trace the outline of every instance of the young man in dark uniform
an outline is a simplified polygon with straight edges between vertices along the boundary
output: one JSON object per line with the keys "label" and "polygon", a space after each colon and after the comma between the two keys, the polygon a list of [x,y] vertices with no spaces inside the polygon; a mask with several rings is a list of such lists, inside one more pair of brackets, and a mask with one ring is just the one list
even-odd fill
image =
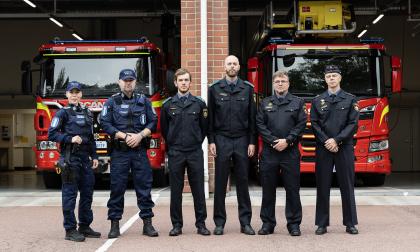
{"label": "young man in dark uniform", "polygon": [[215,181],[214,204],[214,220],[216,227],[214,231],[214,235],[223,235],[226,218],[225,200],[227,183],[230,172],[231,159],[233,163],[236,179],[236,184],[240,226],[241,224],[241,232],[250,235],[256,235],[250,224],[251,222],[252,212],[248,184],[249,157],[253,156],[255,151],[256,133],[256,127],[255,122],[256,110],[253,86],[249,82],[241,80],[238,76],[240,68],[238,57],[231,55],[225,58],[224,66],[226,73],[225,78],[218,81],[209,87],[208,94],[209,122],[209,149],[211,154],[215,156]]}
{"label": "young man in dark uniform", "polygon": [[260,105],[257,116],[257,125],[259,132],[262,137],[264,142],[261,160],[261,167],[260,172],[263,195],[260,216],[263,223],[262,227],[258,232],[259,235],[265,235],[272,234],[276,225],[275,210],[277,179],[281,169],[282,177],[286,194],[286,207],[285,211],[287,222],[287,228],[291,236],[301,236],[300,226],[302,218],[302,210],[299,191],[300,189],[300,154],[298,146],[299,138],[305,127],[307,119],[305,105],[303,100],[289,93],[288,90],[290,85],[288,76],[286,72],[277,71],[273,75],[273,79],[274,95],[264,99]]}
{"label": "young man in dark uniform", "polygon": [[157,117],[150,101],[144,94],[135,93],[134,90],[136,83],[136,73],[131,69],[122,69],[119,75],[119,84],[121,92],[114,95],[105,102],[101,117],[101,124],[105,132],[109,134],[112,139],[113,149],[111,155],[111,171],[110,175],[111,183],[110,188],[111,192],[108,204],[108,219],[111,220],[111,228],[107,238],[115,238],[120,236],[119,221],[122,217],[124,206],[124,196],[127,186],[129,171],[131,170],[135,190],[137,198],[137,204],[140,210],[139,216],[143,221],[143,234],[150,237],[154,237],[158,236],[158,232],[154,229],[152,222],[154,202],[152,200],[151,193],[153,176],[149,161],[147,154],[147,147],[144,140],[155,130],[157,122]]}
{"label": "young man in dark uniform", "polygon": [[[60,157],[57,169],[58,169],[62,177],[62,199],[64,222],[63,222],[66,232],[65,239],[78,242],[84,241],[86,237],[98,238],[102,235],[89,227],[93,220],[93,214],[91,209],[95,179],[93,169],[97,168],[98,164],[98,156],[96,153],[96,147],[93,135],[93,120],[91,112],[79,103],[82,97],[81,84],[75,81],[68,82],[66,96],[68,100],[68,105],[57,112],[52,120],[51,125],[48,131],[48,140],[60,143]],[[80,229],[76,230],[77,224],[74,212],[78,191],[80,191],[79,208],[78,215]]]}
{"label": "young man in dark uniform", "polygon": [[203,235],[210,235],[210,231],[206,228],[205,221],[207,216],[204,187],[204,164],[202,144],[207,134],[208,122],[208,112],[205,102],[199,98],[192,95],[189,90],[191,85],[191,75],[188,70],[181,68],[175,72],[174,79],[174,83],[178,90],[176,95],[166,100],[161,111],[161,115],[160,122],[162,134],[165,140],[167,148],[171,193],[170,212],[173,228],[169,233],[170,236],[177,236],[182,234],[183,221],[182,212],[182,193],[184,185],[184,180],[185,168],[187,168],[189,182],[194,201],[194,210],[195,210],[197,233]]}
{"label": "young man in dark uniform", "polygon": [[317,192],[316,215],[315,223],[318,227],[316,231],[317,235],[325,234],[329,225],[330,191],[333,172],[335,168],[340,189],[342,201],[343,223],[346,227],[346,232],[350,234],[358,234],[358,229],[354,226],[358,224],[354,191],[354,179],[355,175],[354,166],[355,165],[353,137],[357,130],[359,114],[359,110],[356,97],[340,89],[341,75],[341,71],[336,65],[330,65],[325,68],[325,78],[328,88],[325,92],[319,95],[313,99],[310,113],[311,123],[316,139],[316,176]]}

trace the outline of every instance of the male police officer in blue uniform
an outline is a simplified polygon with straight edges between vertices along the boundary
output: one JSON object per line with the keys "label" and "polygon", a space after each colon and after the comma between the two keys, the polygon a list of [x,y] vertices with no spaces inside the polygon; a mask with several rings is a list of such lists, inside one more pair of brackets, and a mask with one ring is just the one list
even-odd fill
{"label": "male police officer in blue uniform", "polygon": [[207,134],[208,120],[207,121],[208,113],[205,102],[199,98],[192,95],[189,91],[191,83],[191,75],[188,70],[181,68],[174,73],[174,83],[178,90],[176,95],[166,100],[161,111],[161,130],[167,146],[168,161],[170,176],[171,195],[170,212],[173,228],[168,235],[173,236],[177,236],[182,234],[183,219],[182,216],[182,193],[184,185],[184,181],[185,167],[187,167],[189,182],[194,201],[194,206],[196,221],[197,233],[203,235],[210,235],[210,231],[206,228],[205,221],[207,216],[204,187],[204,168],[203,151],[201,146]]}
{"label": "male police officer in blue uniform", "polygon": [[250,224],[252,215],[251,205],[248,186],[248,180],[249,158],[253,156],[255,151],[256,133],[256,127],[255,122],[256,110],[253,87],[249,82],[241,80],[238,76],[240,68],[238,57],[231,55],[225,58],[224,66],[226,73],[226,77],[214,83],[208,90],[209,126],[209,149],[211,154],[215,156],[215,181],[214,204],[214,220],[216,227],[214,231],[214,235],[223,235],[226,218],[225,200],[226,194],[226,188],[230,170],[231,158],[233,162],[236,179],[237,197],[238,201],[239,217],[241,228],[241,232],[250,235],[256,235]]}
{"label": "male police officer in blue uniform", "polygon": [[354,226],[358,224],[357,217],[354,190],[354,157],[353,136],[357,130],[359,114],[359,110],[356,97],[340,89],[341,75],[340,69],[334,65],[330,65],[325,67],[325,80],[329,89],[313,99],[310,114],[312,127],[316,138],[316,176],[317,192],[316,215],[315,223],[318,227],[316,231],[317,235],[326,234],[329,223],[329,201],[332,175],[335,168],[340,189],[342,201],[343,223],[346,227],[346,232],[352,234],[358,234],[358,229]]}
{"label": "male police officer in blue uniform", "polygon": [[286,192],[286,207],[285,211],[287,222],[287,227],[291,236],[301,236],[300,226],[302,218],[302,210],[299,193],[300,187],[300,155],[298,147],[298,139],[305,127],[307,118],[305,105],[303,100],[289,93],[289,79],[286,72],[277,71],[273,75],[273,85],[275,94],[264,99],[260,105],[257,117],[257,126],[264,142],[260,170],[263,195],[260,216],[264,225],[258,232],[259,235],[265,235],[272,234],[276,225],[275,210],[277,177],[278,177],[280,167],[284,185]]}
{"label": "male police officer in blue uniform", "polygon": [[154,203],[151,198],[152,176],[152,170],[147,156],[145,140],[156,128],[157,118],[150,101],[142,94],[133,93],[136,83],[136,75],[134,71],[130,69],[123,69],[119,75],[119,84],[121,92],[114,95],[105,102],[101,117],[101,123],[103,128],[112,138],[113,149],[111,155],[111,171],[110,175],[111,183],[110,188],[111,192],[108,204],[108,219],[111,220],[111,227],[108,237],[115,238],[120,235],[119,226],[119,221],[122,217],[124,205],[124,196],[126,189],[130,168],[133,175],[133,180],[137,198],[137,203],[140,210],[139,216],[143,221],[143,234],[152,237],[158,236],[158,232],[153,228],[152,221]]}
{"label": "male police officer in blue uniform", "polygon": [[[96,153],[96,146],[93,137],[93,120],[91,112],[85,107],[80,104],[82,93],[80,83],[74,81],[67,84],[66,95],[69,105],[61,109],[55,114],[48,132],[48,140],[60,143],[61,152],[57,170],[62,174],[62,199],[64,222],[64,227],[66,231],[65,239],[78,242],[84,241],[86,237],[98,238],[102,235],[89,227],[93,220],[93,214],[91,209],[94,186],[94,175],[93,171],[98,165],[98,157]],[[79,208],[78,214],[79,222],[79,229],[76,230],[77,223],[74,212],[78,191],[80,191]]]}

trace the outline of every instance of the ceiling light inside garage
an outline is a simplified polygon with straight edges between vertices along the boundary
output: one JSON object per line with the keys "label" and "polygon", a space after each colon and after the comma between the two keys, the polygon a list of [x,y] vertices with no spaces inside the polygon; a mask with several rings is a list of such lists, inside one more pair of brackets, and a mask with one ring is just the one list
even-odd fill
{"label": "ceiling light inside garage", "polygon": [[52,17],[50,17],[49,20],[56,24],[58,26],[62,28],[63,26],[63,24],[62,24],[58,21]]}
{"label": "ceiling light inside garage", "polygon": [[76,33],[72,33],[73,36],[77,39],[81,41],[84,39],[82,38],[78,35]]}
{"label": "ceiling light inside garage", "polygon": [[380,14],[372,23],[373,24],[375,24],[379,21],[384,17],[384,14]]}
{"label": "ceiling light inside garage", "polygon": [[367,29],[364,29],[357,37],[359,38],[363,36],[367,31]]}
{"label": "ceiling light inside garage", "polygon": [[30,1],[28,0],[22,0],[29,5],[34,8],[36,8],[36,5]]}

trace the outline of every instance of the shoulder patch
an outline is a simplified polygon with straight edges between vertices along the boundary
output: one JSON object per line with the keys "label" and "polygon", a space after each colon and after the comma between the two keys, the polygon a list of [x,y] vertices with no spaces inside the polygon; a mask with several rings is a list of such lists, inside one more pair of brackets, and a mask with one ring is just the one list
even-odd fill
{"label": "shoulder patch", "polygon": [[51,127],[53,128],[57,127],[60,121],[60,120],[58,117],[54,117],[51,123]]}
{"label": "shoulder patch", "polygon": [[244,83],[252,87],[253,89],[254,87],[255,86],[251,83],[247,81],[244,81]]}
{"label": "shoulder patch", "polygon": [[162,102],[162,105],[171,100],[173,98],[171,97],[170,97],[166,99]]}

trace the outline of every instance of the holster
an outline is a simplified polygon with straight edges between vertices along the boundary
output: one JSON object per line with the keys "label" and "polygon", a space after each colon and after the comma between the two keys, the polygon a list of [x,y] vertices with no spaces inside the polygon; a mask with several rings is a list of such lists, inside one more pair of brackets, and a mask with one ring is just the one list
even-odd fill
{"label": "holster", "polygon": [[73,169],[71,169],[70,159],[71,153],[77,152],[79,147],[79,145],[75,144],[67,144],[63,146],[64,150],[64,161],[59,161],[57,164],[57,173],[61,174],[62,182],[63,183],[74,183],[76,177],[74,173]]}

